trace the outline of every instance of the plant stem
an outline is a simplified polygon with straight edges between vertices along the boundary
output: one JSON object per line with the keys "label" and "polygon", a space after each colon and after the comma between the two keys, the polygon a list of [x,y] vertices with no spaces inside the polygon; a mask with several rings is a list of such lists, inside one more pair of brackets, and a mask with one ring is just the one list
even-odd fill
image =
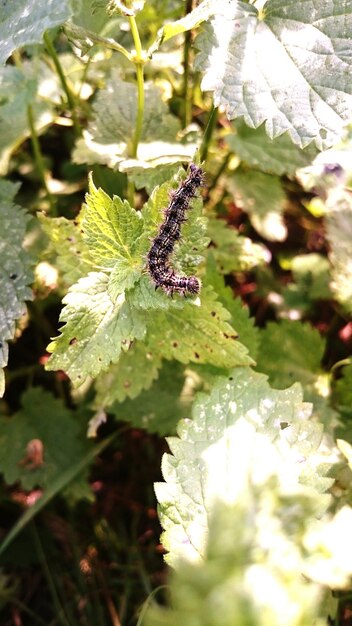
{"label": "plant stem", "polygon": [[51,40],[49,36],[48,32],[45,32],[43,37],[47,49],[53,61],[56,70],[67,98],[68,105],[71,112],[74,128],[76,135],[81,135],[81,129],[76,113],[76,101],[75,97],[70,88],[68,84],[62,67],[55,49]]}
{"label": "plant stem", "polygon": [[208,122],[205,130],[203,140],[200,149],[200,159],[202,163],[205,159],[206,160],[211,139],[216,123],[217,119],[217,115],[218,109],[213,106],[209,116]]}
{"label": "plant stem", "polygon": [[42,184],[46,192],[47,197],[50,204],[52,214],[56,214],[56,208],[54,199],[49,190],[46,179],[47,175],[46,169],[40,145],[35,127],[33,115],[32,106],[28,103],[27,110],[27,115],[29,127],[31,135],[31,140],[35,164]]}
{"label": "plant stem", "polygon": [[[185,31],[183,64],[184,71],[183,76],[183,82],[182,95],[184,103],[182,119],[183,128],[185,128],[191,123],[192,117],[192,92],[190,88],[190,57],[192,42],[192,31]],[[193,0],[187,0],[185,12],[186,15],[192,11],[193,5]]]}
{"label": "plant stem", "polygon": [[138,145],[141,139],[144,114],[144,107],[145,103],[144,92],[144,78],[143,74],[144,58],[140,38],[136,21],[134,16],[130,16],[129,19],[133,38],[135,46],[135,54],[133,61],[136,67],[137,83],[138,96],[137,99],[137,110],[135,134],[134,135],[132,147],[132,152],[131,157],[136,158],[137,157]]}

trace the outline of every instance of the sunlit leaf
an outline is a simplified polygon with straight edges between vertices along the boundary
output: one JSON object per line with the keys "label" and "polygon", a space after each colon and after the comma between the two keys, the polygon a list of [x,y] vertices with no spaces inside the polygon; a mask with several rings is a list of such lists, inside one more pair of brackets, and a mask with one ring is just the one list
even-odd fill
{"label": "sunlit leaf", "polygon": [[252,128],[258,128],[264,121],[266,130],[271,140],[287,131],[293,142],[302,148],[314,141],[319,149],[331,146],[341,137],[344,125],[350,120],[352,108],[351,51],[352,4],[333,0],[328,3],[312,4],[309,0],[293,3],[289,0],[268,0],[259,11],[254,5],[223,0],[219,4],[217,13],[203,29],[196,42],[199,49],[197,68],[203,72],[202,90],[214,92],[214,104],[225,106],[229,119],[241,117]]}

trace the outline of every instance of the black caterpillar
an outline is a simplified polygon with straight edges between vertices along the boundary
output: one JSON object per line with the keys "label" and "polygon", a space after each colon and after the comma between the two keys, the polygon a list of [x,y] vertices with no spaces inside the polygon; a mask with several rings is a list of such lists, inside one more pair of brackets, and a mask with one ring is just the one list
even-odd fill
{"label": "black caterpillar", "polygon": [[175,243],[181,238],[181,226],[186,220],[186,212],[189,207],[190,201],[197,195],[197,191],[204,183],[204,175],[201,168],[191,162],[187,177],[172,195],[170,203],[165,212],[165,218],[159,229],[157,236],[153,239],[152,244],[147,256],[148,271],[157,289],[162,288],[166,294],[171,296],[176,292],[183,296],[187,294],[195,295],[199,293],[201,285],[200,280],[194,276],[187,277],[176,274],[169,262],[169,258],[173,251]]}

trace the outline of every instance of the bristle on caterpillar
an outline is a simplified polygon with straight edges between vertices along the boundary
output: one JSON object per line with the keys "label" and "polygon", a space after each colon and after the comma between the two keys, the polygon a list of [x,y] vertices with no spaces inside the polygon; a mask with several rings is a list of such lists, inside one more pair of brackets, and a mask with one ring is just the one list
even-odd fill
{"label": "bristle on caterpillar", "polygon": [[147,261],[148,271],[155,285],[156,289],[160,287],[167,295],[172,296],[175,292],[183,296],[188,294],[195,295],[199,293],[201,286],[200,280],[194,276],[181,276],[176,273],[170,264],[169,259],[173,252],[175,244],[181,237],[181,226],[187,219],[186,215],[191,199],[197,196],[197,191],[204,183],[204,177],[203,170],[191,162],[187,177],[180,185],[178,189],[172,194],[169,205],[165,211],[165,216],[164,220],[160,226],[157,236],[152,240],[152,244],[147,256]]}

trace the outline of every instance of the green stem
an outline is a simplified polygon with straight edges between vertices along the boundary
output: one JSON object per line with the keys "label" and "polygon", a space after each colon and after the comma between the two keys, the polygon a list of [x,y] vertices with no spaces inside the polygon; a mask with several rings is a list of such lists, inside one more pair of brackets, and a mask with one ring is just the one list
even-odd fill
{"label": "green stem", "polygon": [[138,145],[141,139],[142,133],[145,100],[144,93],[144,78],[143,73],[144,57],[139,34],[135,18],[136,17],[133,16],[129,17],[131,31],[135,46],[135,54],[133,61],[136,67],[138,96],[137,99],[137,110],[135,134],[133,140],[131,157],[137,158]]}
{"label": "green stem", "polygon": [[213,106],[209,116],[208,122],[205,131],[202,143],[200,149],[200,161],[202,162],[206,160],[212,135],[217,121],[217,115],[218,109]]}
{"label": "green stem", "polygon": [[81,129],[76,113],[76,101],[75,97],[70,88],[68,84],[62,67],[55,49],[51,40],[49,36],[48,32],[45,32],[43,37],[47,49],[53,61],[56,70],[67,98],[68,105],[71,112],[74,128],[76,135],[81,135]]}
{"label": "green stem", "polygon": [[[183,112],[183,128],[185,128],[191,123],[192,117],[192,93],[190,87],[190,56],[192,44],[192,31],[186,31],[185,36],[184,45],[183,66],[184,70],[183,77],[183,82],[182,95],[184,103]],[[185,12],[186,15],[192,11],[193,5],[193,0],[187,0]]]}
{"label": "green stem", "polygon": [[35,127],[33,115],[32,106],[29,104],[27,107],[27,115],[29,127],[31,135],[31,140],[33,152],[34,159],[38,174],[40,178],[42,184],[46,192],[52,214],[56,214],[56,208],[54,199],[49,190],[47,183],[47,173],[40,145]]}

